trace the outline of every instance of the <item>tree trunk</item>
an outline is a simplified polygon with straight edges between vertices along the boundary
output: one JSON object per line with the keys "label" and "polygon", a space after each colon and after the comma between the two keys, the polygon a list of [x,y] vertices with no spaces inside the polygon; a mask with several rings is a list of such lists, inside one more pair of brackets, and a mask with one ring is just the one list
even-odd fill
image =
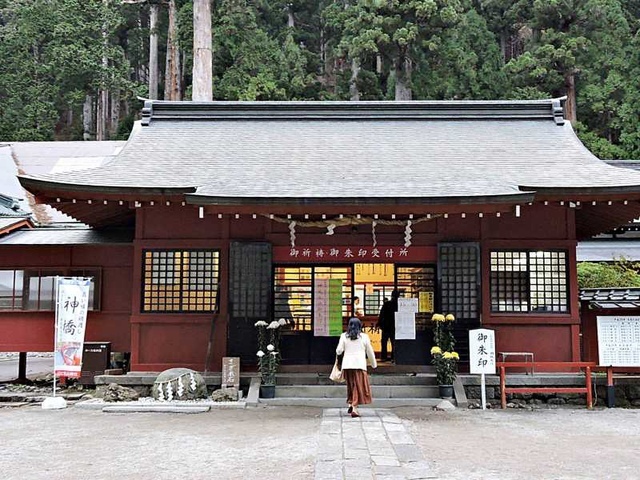
{"label": "tree trunk", "polygon": [[290,3],[287,10],[288,20],[288,27],[291,28],[295,28],[295,21],[293,13],[291,6],[291,4]]}
{"label": "tree trunk", "polygon": [[98,102],[96,112],[96,140],[103,141],[108,139],[108,123],[107,118],[109,111],[108,104],[109,106],[109,92],[105,90],[99,90]]}
{"label": "tree trunk", "polygon": [[109,123],[109,138],[112,139],[116,137],[119,124],[121,103],[119,93],[121,93],[117,90],[111,93],[111,99]]}
{"label": "tree trunk", "polygon": [[194,0],[193,9],[193,18],[194,40],[193,49],[194,53],[193,64],[193,78],[192,99],[195,101],[213,101],[212,86],[212,38],[211,15],[211,7],[210,0]]}
{"label": "tree trunk", "polygon": [[91,95],[86,95],[85,100],[83,107],[83,140],[92,140],[94,131],[93,126],[93,99]]}
{"label": "tree trunk", "polygon": [[349,86],[350,98],[351,101],[360,101],[360,96],[357,84],[358,75],[360,70],[360,66],[357,59],[352,59],[351,64],[351,74]]}
{"label": "tree trunk", "polygon": [[379,53],[377,54],[376,55],[376,73],[378,74],[382,74],[383,70],[383,62],[382,57]]}
{"label": "tree trunk", "polygon": [[158,33],[157,29],[158,23],[159,4],[150,4],[150,18],[149,22],[150,30],[149,70],[149,98],[153,100],[158,99]]}
{"label": "tree trunk", "polygon": [[166,64],[164,100],[170,100],[177,101],[181,100],[180,70],[180,57],[179,48],[177,42],[177,10],[175,0],[169,0],[169,22],[167,38],[167,47]]}
{"label": "tree trunk", "polygon": [[576,102],[575,77],[573,72],[565,76],[565,83],[567,99],[565,102],[564,115],[565,119],[569,121],[573,124],[577,121]]}
{"label": "tree trunk", "polygon": [[411,61],[406,56],[402,55],[397,58],[394,66],[395,68],[395,101],[412,100],[411,79],[411,70],[412,72]]}

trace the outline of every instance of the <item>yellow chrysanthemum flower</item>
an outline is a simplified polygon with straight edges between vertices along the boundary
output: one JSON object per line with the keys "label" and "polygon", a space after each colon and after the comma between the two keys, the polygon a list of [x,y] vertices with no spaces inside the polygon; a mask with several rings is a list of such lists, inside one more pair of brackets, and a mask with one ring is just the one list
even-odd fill
{"label": "yellow chrysanthemum flower", "polygon": [[433,348],[432,346],[431,353],[432,355],[441,354],[442,352],[440,347],[436,346],[434,346]]}
{"label": "yellow chrysanthemum flower", "polygon": [[455,318],[453,314],[447,314],[445,318],[446,321],[451,321],[451,322],[455,321]]}
{"label": "yellow chrysanthemum flower", "polygon": [[443,358],[448,359],[454,358],[451,352],[444,352],[443,354]]}
{"label": "yellow chrysanthemum flower", "polygon": [[445,319],[444,315],[440,314],[435,314],[432,316],[432,320],[436,322],[440,322],[445,321]]}
{"label": "yellow chrysanthemum flower", "polygon": [[457,360],[459,360],[459,354],[456,352],[451,352],[452,357],[456,359]]}

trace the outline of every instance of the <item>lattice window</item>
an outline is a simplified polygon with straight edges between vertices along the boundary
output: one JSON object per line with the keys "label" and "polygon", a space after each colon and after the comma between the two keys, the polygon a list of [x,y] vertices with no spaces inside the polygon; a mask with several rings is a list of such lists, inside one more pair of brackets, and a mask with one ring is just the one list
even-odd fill
{"label": "lattice window", "polygon": [[490,272],[491,309],[495,312],[543,312],[564,313],[568,312],[568,276],[567,255],[566,251],[532,251],[519,250],[515,251],[490,251],[491,273]]}
{"label": "lattice window", "polygon": [[142,312],[209,312],[217,310],[219,279],[219,252],[215,250],[143,250],[143,277]]}
{"label": "lattice window", "polygon": [[239,242],[232,242],[231,247],[229,282],[230,313],[233,318],[257,319],[265,320],[270,316],[272,283],[271,276],[272,271],[271,250],[271,244],[254,242],[249,243]]}
{"label": "lattice window", "polygon": [[478,249],[477,245],[456,244],[452,245],[442,244],[439,248],[439,268],[441,295],[441,308],[443,312],[452,313],[459,319],[474,319],[478,317],[478,298],[479,268]]}

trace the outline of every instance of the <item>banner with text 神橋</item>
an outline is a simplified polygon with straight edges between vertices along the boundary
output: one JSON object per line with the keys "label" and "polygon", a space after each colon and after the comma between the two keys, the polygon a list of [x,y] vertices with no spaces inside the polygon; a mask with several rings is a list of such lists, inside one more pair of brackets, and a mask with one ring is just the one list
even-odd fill
{"label": "banner with text \u795e\u6a4b", "polygon": [[87,278],[73,278],[57,277],[56,306],[54,369],[54,375],[71,378],[79,378],[81,374],[82,357],[91,280]]}

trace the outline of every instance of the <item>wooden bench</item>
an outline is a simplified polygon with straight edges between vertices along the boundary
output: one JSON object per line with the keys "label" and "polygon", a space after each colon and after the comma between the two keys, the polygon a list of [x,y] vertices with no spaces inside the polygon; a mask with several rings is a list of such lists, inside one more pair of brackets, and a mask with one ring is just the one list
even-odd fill
{"label": "wooden bench", "polygon": [[[591,374],[592,368],[596,367],[596,362],[496,362],[500,372],[501,405],[503,409],[507,406],[506,398],[507,394],[512,394],[517,393],[524,394],[547,393],[556,393],[567,394],[582,393],[586,394],[587,408],[591,409],[593,405],[593,396],[591,378]],[[554,373],[570,373],[584,370],[585,378],[585,387],[546,386],[538,387],[508,387],[506,384],[506,370],[509,368],[534,368],[538,371]]]}

